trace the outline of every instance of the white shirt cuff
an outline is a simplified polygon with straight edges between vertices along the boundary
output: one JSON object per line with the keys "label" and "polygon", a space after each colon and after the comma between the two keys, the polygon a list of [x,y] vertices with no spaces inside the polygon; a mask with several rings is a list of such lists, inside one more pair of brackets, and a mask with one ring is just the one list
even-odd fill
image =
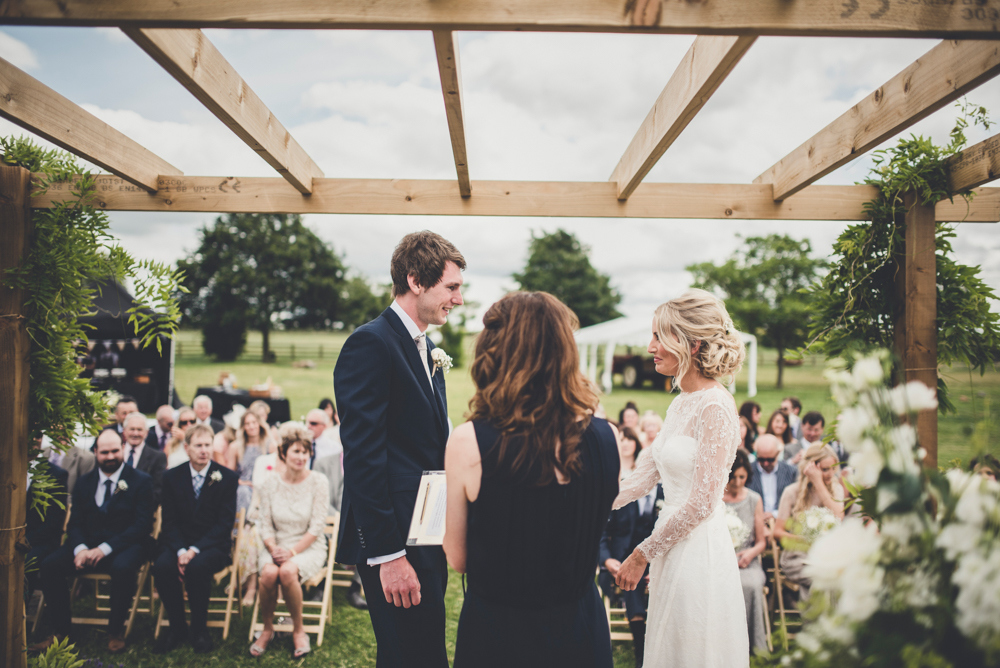
{"label": "white shirt cuff", "polygon": [[188,549],[195,552],[195,554],[200,554],[200,551],[197,547],[193,546],[192,546],[188,548]]}
{"label": "white shirt cuff", "polygon": [[85,544],[80,544],[74,548],[74,556],[76,556],[81,552],[86,550],[89,549]]}
{"label": "white shirt cuff", "polygon": [[111,546],[105,542],[98,546],[98,549],[103,553],[105,557],[111,554],[112,550]]}
{"label": "white shirt cuff", "polygon": [[369,558],[366,563],[370,566],[383,564],[397,559],[406,555],[405,549],[389,555]]}

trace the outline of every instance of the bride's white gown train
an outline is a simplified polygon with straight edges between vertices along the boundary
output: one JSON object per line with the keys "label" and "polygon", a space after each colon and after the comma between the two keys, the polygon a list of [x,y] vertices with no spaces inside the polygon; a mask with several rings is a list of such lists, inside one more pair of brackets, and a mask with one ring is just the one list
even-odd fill
{"label": "bride's white gown train", "polygon": [[638,546],[650,563],[650,591],[644,661],[646,668],[674,667],[709,668],[736,668],[749,665],[748,633],[738,564],[726,522],[722,496],[740,440],[738,417],[731,394],[719,385],[702,391],[681,394],[670,404],[663,428],[647,452],[643,452],[632,475],[624,480],[613,507],[619,508],[649,492],[660,480],[665,498],[652,535]]}

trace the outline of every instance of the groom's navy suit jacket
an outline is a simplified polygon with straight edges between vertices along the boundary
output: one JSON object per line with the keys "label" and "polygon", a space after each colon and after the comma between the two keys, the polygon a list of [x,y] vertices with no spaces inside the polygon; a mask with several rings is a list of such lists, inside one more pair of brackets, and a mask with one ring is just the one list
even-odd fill
{"label": "groom's navy suit jacket", "polygon": [[[337,561],[346,564],[365,564],[369,558],[390,555],[406,549],[408,561],[416,568],[436,567],[441,547],[407,548],[405,544],[422,472],[426,470],[444,470],[445,445],[450,431],[443,371],[434,372],[432,390],[415,344],[399,317],[387,308],[378,318],[358,328],[343,345],[334,372],[335,395],[341,420],[340,435],[344,449],[344,488],[338,544]],[[431,358],[432,343],[428,339],[428,367],[433,369]]]}

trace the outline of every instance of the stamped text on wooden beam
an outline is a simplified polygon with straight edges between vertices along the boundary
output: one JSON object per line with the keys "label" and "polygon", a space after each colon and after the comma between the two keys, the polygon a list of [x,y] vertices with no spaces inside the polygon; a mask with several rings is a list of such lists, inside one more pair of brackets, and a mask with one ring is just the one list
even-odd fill
{"label": "stamped text on wooden beam", "polygon": [[[114,176],[97,177],[98,205],[108,210],[291,213],[578,217],[764,220],[865,220],[863,204],[875,196],[875,188],[867,186],[813,186],[782,202],[774,201],[770,185],[642,183],[627,201],[618,201],[616,184],[609,182],[558,182],[472,181],[475,196],[463,199],[454,180],[315,179],[313,195],[304,197],[282,179],[253,177],[163,177],[156,195],[149,195]],[[942,221],[1000,222],[1000,188],[982,188],[969,206],[962,198],[938,204],[937,217]],[[71,198],[71,184],[54,184],[46,194],[31,199],[35,208],[51,207],[55,202]]]}
{"label": "stamped text on wooden beam", "polygon": [[843,165],[859,157],[891,137],[1000,73],[1000,41],[951,42],[942,42],[755,179],[755,183],[773,184],[775,198],[780,200],[790,196]]}
{"label": "stamped text on wooden beam", "polygon": [[8,24],[133,26],[156,27],[434,29],[461,30],[518,30],[697,34],[878,36],[984,39],[1000,37],[1000,0],[976,0],[975,4],[881,0],[719,0],[708,2],[663,1],[655,25],[645,25],[630,14],[630,0],[383,0],[217,0],[213,2],[195,0],[0,0],[0,21]]}

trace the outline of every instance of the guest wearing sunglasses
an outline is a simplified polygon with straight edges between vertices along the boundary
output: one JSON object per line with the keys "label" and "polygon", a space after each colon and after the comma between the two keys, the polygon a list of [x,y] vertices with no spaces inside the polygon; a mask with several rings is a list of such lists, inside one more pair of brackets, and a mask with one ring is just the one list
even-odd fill
{"label": "guest wearing sunglasses", "polygon": [[162,405],[157,410],[155,414],[156,418],[156,422],[148,432],[145,443],[150,449],[164,451],[168,442],[174,438],[183,438],[183,431],[175,426],[174,409],[168,405]]}
{"label": "guest wearing sunglasses", "polygon": [[167,455],[167,467],[170,469],[189,461],[185,446],[185,434],[189,428],[195,425],[197,420],[194,410],[189,407],[183,407],[178,411],[176,424],[172,430],[172,436],[164,447],[164,451]]}
{"label": "guest wearing sunglasses", "polygon": [[771,434],[762,434],[756,439],[755,446],[757,459],[753,466],[753,472],[746,486],[761,496],[763,500],[764,516],[765,521],[772,519],[777,515],[778,506],[783,490],[798,479],[798,472],[797,468],[778,459],[782,444],[781,439]]}

